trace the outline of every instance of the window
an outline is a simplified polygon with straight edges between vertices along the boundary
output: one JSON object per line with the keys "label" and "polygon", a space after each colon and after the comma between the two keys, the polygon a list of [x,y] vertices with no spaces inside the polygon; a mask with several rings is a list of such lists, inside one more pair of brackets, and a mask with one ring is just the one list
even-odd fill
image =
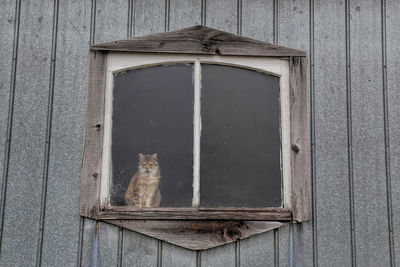
{"label": "window", "polygon": [[[85,145],[82,176],[81,215],[109,221],[151,235],[154,231],[143,230],[136,220],[142,219],[159,220],[174,220],[177,226],[180,219],[195,223],[199,220],[208,220],[208,224],[201,224],[204,229],[217,220],[234,221],[258,220],[268,222],[253,232],[271,229],[286,221],[302,221],[310,219],[309,136],[308,128],[307,99],[304,52],[277,46],[198,26],[173,32],[124,40],[92,46],[90,54],[85,132]],[[234,223],[228,227],[244,227]]]}

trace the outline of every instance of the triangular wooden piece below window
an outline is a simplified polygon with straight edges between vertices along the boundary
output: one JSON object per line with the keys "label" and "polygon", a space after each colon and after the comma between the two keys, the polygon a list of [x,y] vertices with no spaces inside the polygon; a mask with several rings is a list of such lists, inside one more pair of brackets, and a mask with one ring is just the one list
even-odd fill
{"label": "triangular wooden piece below window", "polygon": [[226,244],[274,229],[285,225],[285,223],[270,221],[188,221],[166,220],[106,220],[106,222],[117,225],[166,242],[182,247],[193,250],[203,250]]}

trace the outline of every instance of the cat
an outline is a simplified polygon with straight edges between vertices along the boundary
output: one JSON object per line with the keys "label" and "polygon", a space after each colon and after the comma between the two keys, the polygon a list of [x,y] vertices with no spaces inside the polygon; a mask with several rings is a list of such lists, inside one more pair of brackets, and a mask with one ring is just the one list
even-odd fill
{"label": "cat", "polygon": [[125,203],[132,206],[139,207],[159,207],[161,200],[161,194],[159,188],[159,182],[161,177],[160,172],[159,166],[156,153],[151,155],[145,155],[139,152],[139,158],[138,171],[133,175],[131,179],[127,190],[125,194]]}

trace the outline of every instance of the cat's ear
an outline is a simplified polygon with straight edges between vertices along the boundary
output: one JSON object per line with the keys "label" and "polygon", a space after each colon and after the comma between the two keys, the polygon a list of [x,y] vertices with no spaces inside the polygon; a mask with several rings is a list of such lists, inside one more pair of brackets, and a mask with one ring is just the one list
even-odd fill
{"label": "cat's ear", "polygon": [[157,153],[155,153],[150,157],[154,160],[157,160]]}
{"label": "cat's ear", "polygon": [[142,161],[146,158],[145,157],[142,153],[139,153],[139,160]]}

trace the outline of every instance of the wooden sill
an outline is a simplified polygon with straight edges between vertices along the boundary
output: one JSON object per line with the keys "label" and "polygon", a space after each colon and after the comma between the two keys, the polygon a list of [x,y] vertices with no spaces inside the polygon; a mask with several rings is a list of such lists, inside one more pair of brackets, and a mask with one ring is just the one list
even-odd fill
{"label": "wooden sill", "polygon": [[128,219],[145,220],[149,219],[158,220],[236,220],[269,221],[279,221],[283,222],[292,220],[292,214],[291,210],[284,208],[138,208],[126,206],[112,206],[102,208],[95,218],[98,219],[104,219],[111,220]]}

